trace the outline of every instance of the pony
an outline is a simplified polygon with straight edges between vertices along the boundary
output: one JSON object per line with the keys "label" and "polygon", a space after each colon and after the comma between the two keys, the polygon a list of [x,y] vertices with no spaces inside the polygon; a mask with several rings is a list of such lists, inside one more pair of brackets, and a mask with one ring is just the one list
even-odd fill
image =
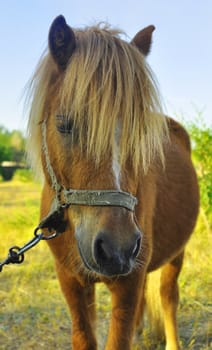
{"label": "pony", "polygon": [[[97,350],[97,341],[95,335],[95,284],[102,281],[111,292],[112,308],[106,350],[131,350],[136,329],[140,324],[146,308],[152,325],[166,341],[166,350],[180,350],[176,315],[179,297],[178,286],[178,277],[182,267],[185,246],[193,230],[197,216],[199,199],[196,175],[191,160],[191,150],[189,136],[180,124],[162,113],[159,91],[153,74],[145,58],[150,51],[154,26],[149,26],[137,33],[130,43],[122,38],[124,33],[105,24],[101,24],[83,29],[74,29],[67,25],[65,18],[61,15],[54,20],[49,30],[48,49],[41,58],[30,85],[30,104],[27,147],[31,163],[35,170],[43,174],[44,180],[41,202],[41,219],[58,209],[63,211],[63,219],[53,217],[62,234],[47,243],[55,259],[56,269],[62,291],[69,307],[72,321],[71,342],[73,350]],[[46,235],[51,227],[43,228]],[[158,270],[156,280],[153,272]]]}

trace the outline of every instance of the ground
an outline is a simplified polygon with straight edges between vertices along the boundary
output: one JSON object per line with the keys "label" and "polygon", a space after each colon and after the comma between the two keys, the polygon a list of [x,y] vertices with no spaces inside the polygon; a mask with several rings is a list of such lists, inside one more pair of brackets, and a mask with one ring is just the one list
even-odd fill
{"label": "ground", "polygon": [[[45,242],[41,242],[26,254],[23,265],[5,266],[0,275],[0,350],[43,350],[70,350],[70,320],[68,311],[55,274],[53,259]],[[211,244],[210,239],[211,233],[205,214],[201,211],[196,229],[191,240],[188,245],[183,269],[180,279],[181,298],[178,315],[180,336],[182,348],[188,350],[201,350],[212,349],[212,287]],[[1,200],[0,205],[0,261],[6,257],[8,248],[14,245],[21,245],[33,237],[33,230],[39,220],[39,206],[41,185],[34,183],[23,183],[15,181],[0,183]],[[107,333],[108,322],[110,315],[110,296],[103,284],[97,287],[98,333],[99,348],[103,349]],[[164,350],[164,344],[155,345],[147,329],[145,329],[141,337],[136,340],[133,350],[141,349],[142,342],[142,350]]]}

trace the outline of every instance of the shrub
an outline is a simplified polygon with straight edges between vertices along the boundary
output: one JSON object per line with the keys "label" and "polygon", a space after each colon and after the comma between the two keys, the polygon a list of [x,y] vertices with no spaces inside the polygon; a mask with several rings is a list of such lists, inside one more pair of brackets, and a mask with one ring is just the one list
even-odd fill
{"label": "shrub", "polygon": [[201,118],[199,119],[201,120],[190,123],[188,123],[186,127],[190,134],[192,142],[192,155],[195,167],[196,167],[199,183],[200,188],[201,206],[208,218],[208,221],[211,222],[212,216],[212,173],[211,169],[212,159],[212,128],[204,124]]}
{"label": "shrub", "polygon": [[30,169],[17,169],[15,172],[15,173],[13,177],[14,180],[24,182],[29,182],[33,181],[33,175]]}

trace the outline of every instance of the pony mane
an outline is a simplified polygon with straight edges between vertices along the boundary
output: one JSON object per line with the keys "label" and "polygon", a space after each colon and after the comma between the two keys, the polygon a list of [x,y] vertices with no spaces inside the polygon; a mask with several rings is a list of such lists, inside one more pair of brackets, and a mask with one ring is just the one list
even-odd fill
{"label": "pony mane", "polygon": [[61,114],[71,119],[78,129],[79,137],[79,144],[83,150],[87,149],[87,156],[94,156],[97,166],[107,152],[113,152],[116,146],[115,136],[119,127],[119,133],[120,162],[122,166],[130,156],[135,171],[142,168],[145,173],[153,159],[156,155],[164,162],[163,145],[164,141],[168,136],[168,131],[166,119],[161,113],[161,108],[158,90],[151,71],[143,56],[136,46],[121,39],[121,31],[112,30],[107,26],[99,26],[89,27],[84,30],[75,30],[76,42],[76,48],[64,73],[60,73],[49,52],[44,54],[31,81],[29,89],[29,97],[30,107],[28,127],[28,147],[29,159],[35,169],[39,169],[41,165],[42,142],[41,137],[41,124],[43,120]]}

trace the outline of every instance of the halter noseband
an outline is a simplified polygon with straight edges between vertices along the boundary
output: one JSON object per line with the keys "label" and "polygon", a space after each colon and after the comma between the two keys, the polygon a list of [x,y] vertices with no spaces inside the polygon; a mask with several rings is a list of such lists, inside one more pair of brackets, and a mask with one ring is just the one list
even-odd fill
{"label": "halter noseband", "polygon": [[[58,182],[50,161],[47,144],[46,137],[46,120],[44,120],[42,124],[42,148],[44,153],[46,165],[47,170],[52,182],[52,187],[55,191],[56,194],[54,204],[58,208],[62,206],[67,207],[71,205],[97,206],[116,206],[125,208],[131,211],[134,211],[135,206],[137,203],[137,198],[130,193],[118,190],[83,190],[67,189],[60,185]],[[61,199],[61,195],[63,195],[63,202]]]}
{"label": "halter noseband", "polygon": [[76,205],[99,206],[114,206],[123,207],[131,211],[134,211],[134,208],[137,203],[137,199],[134,196],[127,192],[115,190],[80,190],[64,189],[64,193],[65,203],[69,205]]}

